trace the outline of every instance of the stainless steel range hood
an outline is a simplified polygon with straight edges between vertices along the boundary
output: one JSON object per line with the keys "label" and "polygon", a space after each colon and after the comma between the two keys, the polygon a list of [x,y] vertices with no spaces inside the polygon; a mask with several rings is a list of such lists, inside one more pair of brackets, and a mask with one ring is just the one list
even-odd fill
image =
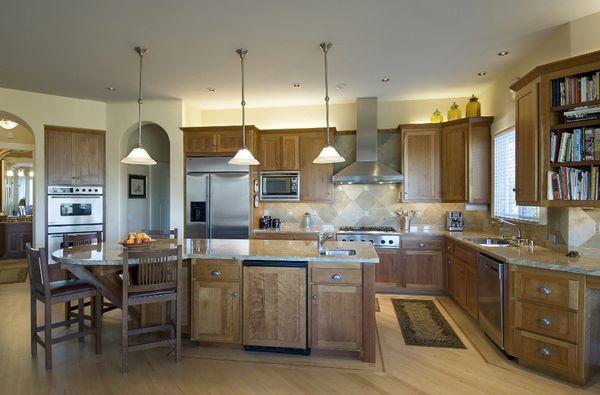
{"label": "stainless steel range hood", "polygon": [[337,184],[372,184],[399,183],[403,182],[403,175],[383,164],[377,161],[377,97],[357,98],[357,120],[356,143],[356,161],[337,173],[333,177],[333,182]]}

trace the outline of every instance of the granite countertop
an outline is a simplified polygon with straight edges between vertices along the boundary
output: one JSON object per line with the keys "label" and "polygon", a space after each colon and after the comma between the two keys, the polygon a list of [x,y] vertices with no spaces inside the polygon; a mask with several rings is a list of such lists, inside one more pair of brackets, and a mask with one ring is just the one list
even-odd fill
{"label": "granite countertop", "polygon": [[325,232],[333,232],[336,230],[333,225],[311,226],[313,227],[307,228],[303,227],[300,223],[281,223],[281,227],[278,229],[273,228],[261,229],[254,229],[252,233],[273,234],[315,234]]}
{"label": "granite countertop", "polygon": [[[357,254],[353,256],[322,256],[317,253],[317,241],[260,240],[208,239],[186,239],[182,242],[184,259],[230,259],[241,260],[290,261],[341,262],[379,263],[378,255],[372,245],[366,243],[327,241],[324,247],[328,249],[334,249],[339,248],[356,250]],[[122,261],[121,255],[124,247],[116,243],[107,242],[96,245],[80,246],[54,251],[51,256],[56,262],[63,264],[94,265],[120,265]],[[175,245],[174,243],[156,242],[147,248],[154,249],[164,248],[166,244]]]}

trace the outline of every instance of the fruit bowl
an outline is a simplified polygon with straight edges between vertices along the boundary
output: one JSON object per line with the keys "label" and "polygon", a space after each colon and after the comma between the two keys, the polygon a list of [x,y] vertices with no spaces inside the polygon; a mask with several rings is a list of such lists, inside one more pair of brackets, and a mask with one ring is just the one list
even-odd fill
{"label": "fruit bowl", "polygon": [[127,248],[131,248],[133,249],[138,248],[148,247],[151,243],[155,241],[150,238],[147,234],[143,233],[130,232],[126,238],[122,242],[118,243]]}
{"label": "fruit bowl", "polygon": [[135,244],[136,243],[130,244],[128,244],[124,242],[117,243],[129,249],[140,249],[145,247],[149,247],[150,245],[156,241],[157,240],[152,240],[150,241],[145,243],[141,243]]}

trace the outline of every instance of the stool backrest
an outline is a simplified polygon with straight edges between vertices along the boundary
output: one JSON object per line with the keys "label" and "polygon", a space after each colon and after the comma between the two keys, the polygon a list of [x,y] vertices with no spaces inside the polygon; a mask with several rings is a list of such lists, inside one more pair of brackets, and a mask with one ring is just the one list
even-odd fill
{"label": "stool backrest", "polygon": [[159,230],[153,229],[147,230],[143,230],[141,231],[154,239],[170,239],[173,235],[173,239],[177,240],[178,236],[178,229],[176,228],[174,229]]}
{"label": "stool backrest", "polygon": [[[126,298],[129,294],[134,292],[155,291],[163,291],[174,290],[181,287],[177,285],[181,280],[182,256],[182,246],[178,244],[177,248],[153,249],[138,251],[131,251],[124,247],[122,256],[123,258],[123,297]],[[130,281],[130,270],[131,265],[137,266],[137,278]]]}
{"label": "stool backrest", "polygon": [[47,252],[45,248],[33,249],[29,243],[27,243],[26,248],[29,276],[31,289],[45,295],[46,297],[50,297],[49,277],[48,272]]}

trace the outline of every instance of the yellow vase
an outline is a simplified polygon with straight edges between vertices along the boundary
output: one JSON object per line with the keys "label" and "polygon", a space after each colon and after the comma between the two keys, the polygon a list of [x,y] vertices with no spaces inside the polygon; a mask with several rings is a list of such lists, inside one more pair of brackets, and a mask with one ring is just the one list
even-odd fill
{"label": "yellow vase", "polygon": [[460,109],[458,105],[457,105],[455,101],[448,111],[448,121],[459,119],[462,117],[462,114]]}
{"label": "yellow vase", "polygon": [[440,109],[436,109],[430,118],[430,122],[433,123],[442,123],[443,121],[443,116],[439,110]]}
{"label": "yellow vase", "polygon": [[466,106],[466,117],[480,117],[481,115],[481,105],[479,101],[478,103],[478,98],[474,96],[473,94],[469,100],[469,102]]}

